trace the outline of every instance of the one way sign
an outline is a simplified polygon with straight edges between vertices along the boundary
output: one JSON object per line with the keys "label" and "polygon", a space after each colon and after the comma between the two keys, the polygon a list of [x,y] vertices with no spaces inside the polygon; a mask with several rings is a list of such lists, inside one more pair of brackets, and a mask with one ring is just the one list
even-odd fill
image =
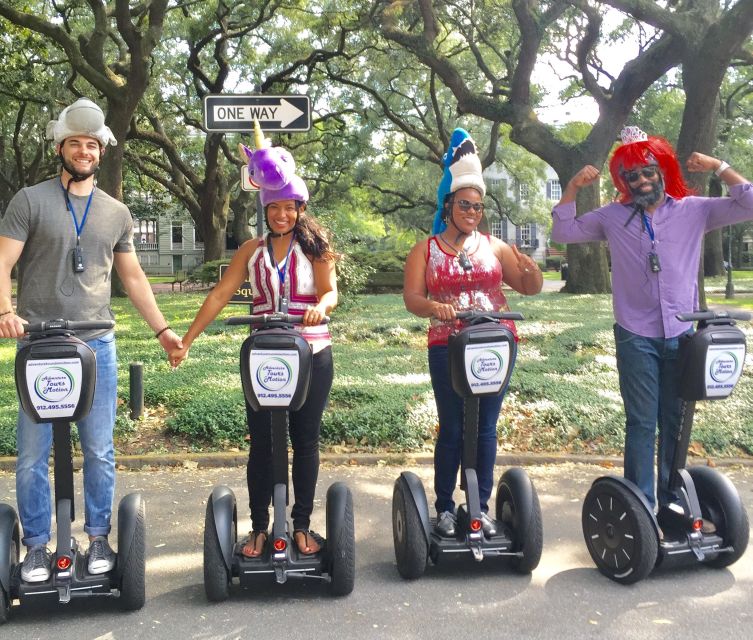
{"label": "one way sign", "polygon": [[307,131],[311,128],[310,99],[305,95],[288,95],[282,96],[260,95],[206,95],[204,99],[204,124],[207,131],[224,132],[252,131],[254,119],[258,120],[262,130],[290,132],[297,131]]}

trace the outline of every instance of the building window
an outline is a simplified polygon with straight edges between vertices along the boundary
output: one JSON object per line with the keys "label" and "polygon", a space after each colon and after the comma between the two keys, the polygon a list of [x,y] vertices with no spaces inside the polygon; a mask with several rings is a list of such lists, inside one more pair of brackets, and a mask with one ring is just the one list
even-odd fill
{"label": "building window", "polygon": [[561,187],[559,180],[552,179],[547,181],[546,186],[546,196],[548,200],[553,201],[560,201],[562,192]]}
{"label": "building window", "polygon": [[529,189],[529,185],[521,183],[519,186],[519,191],[520,203],[524,205],[528,205],[530,196]]}
{"label": "building window", "polygon": [[182,248],[183,240],[183,231],[182,224],[177,223],[172,224],[171,232],[172,244],[173,248]]}
{"label": "building window", "polygon": [[495,194],[499,196],[507,196],[507,179],[502,177],[495,177],[493,178],[488,178],[486,181],[488,187],[488,191]]}
{"label": "building window", "polygon": [[147,244],[157,244],[157,221],[152,219],[140,219],[134,220],[134,242],[137,246]]}
{"label": "building window", "polygon": [[507,222],[506,218],[498,219],[500,218],[490,219],[490,230],[492,235],[505,241],[507,240]]}
{"label": "building window", "polygon": [[535,235],[535,225],[530,223],[521,225],[518,229],[519,233],[518,240],[520,247],[529,247],[533,246],[533,242]]}

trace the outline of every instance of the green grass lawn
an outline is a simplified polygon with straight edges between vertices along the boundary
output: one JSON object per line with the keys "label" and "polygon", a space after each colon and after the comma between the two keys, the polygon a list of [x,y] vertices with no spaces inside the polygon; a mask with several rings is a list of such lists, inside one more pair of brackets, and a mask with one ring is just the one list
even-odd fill
{"label": "green grass lawn", "polygon": [[[498,426],[501,448],[513,450],[619,453],[623,439],[623,417],[615,367],[610,296],[545,293],[534,297],[510,296],[511,309],[521,311],[527,320],[518,323],[521,339],[518,359]],[[400,294],[366,296],[350,310],[338,309],[333,316],[335,381],[321,431],[324,445],[345,445],[367,449],[414,450],[431,446],[437,418],[427,371],[426,321],[405,312]],[[166,438],[188,441],[195,450],[244,446],[245,417],[238,372],[238,352],[248,330],[227,327],[216,321],[194,344],[188,361],[173,373],[152,334],[126,300],[113,303],[118,320],[119,396],[123,400],[117,425],[118,439],[130,438],[141,428],[127,418],[128,362],[144,362],[146,405],[167,427]],[[702,454],[729,455],[753,452],[753,367],[749,366],[731,399],[714,403],[699,403],[694,450]],[[15,344],[0,340],[0,453],[14,453],[16,397],[12,373]],[[203,294],[159,294],[157,302],[178,333],[185,331],[203,299]],[[247,306],[228,306],[222,316],[247,313]]]}

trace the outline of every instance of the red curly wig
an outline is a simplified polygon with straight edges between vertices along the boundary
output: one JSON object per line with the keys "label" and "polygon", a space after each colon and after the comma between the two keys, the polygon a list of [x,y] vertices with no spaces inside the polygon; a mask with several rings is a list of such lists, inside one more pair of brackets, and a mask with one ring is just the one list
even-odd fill
{"label": "red curly wig", "polygon": [[642,140],[622,145],[616,149],[609,163],[609,168],[613,183],[620,193],[619,201],[623,204],[632,201],[632,195],[621,173],[650,164],[658,164],[661,171],[664,183],[665,193],[674,198],[679,199],[694,193],[685,182],[679,163],[674,150],[670,143],[665,138],[652,136],[646,140]]}

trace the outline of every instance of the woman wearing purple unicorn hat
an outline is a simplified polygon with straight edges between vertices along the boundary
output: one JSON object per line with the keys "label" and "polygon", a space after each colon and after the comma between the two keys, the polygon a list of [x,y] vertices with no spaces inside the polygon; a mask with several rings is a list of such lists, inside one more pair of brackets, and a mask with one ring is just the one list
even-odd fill
{"label": "woman wearing purple unicorn hat", "polygon": [[[256,151],[240,145],[254,181],[259,186],[268,232],[262,237],[249,240],[238,249],[220,281],[208,295],[183,339],[183,348],[170,353],[171,363],[176,366],[185,359],[192,343],[217,316],[245,280],[252,285],[254,315],[281,311],[301,317],[301,333],[313,349],[313,369],[308,397],[301,409],[290,413],[289,432],[293,450],[292,479],[295,501],[291,512],[295,540],[301,553],[310,555],[320,550],[321,538],[309,530],[319,466],[319,439],[321,419],[333,380],[333,363],[329,330],[320,322],[337,306],[338,296],[335,269],[336,254],[330,245],[328,235],[316,221],[305,213],[309,194],[304,181],[295,174],[295,164],[290,152],[280,147],[272,147],[257,125],[255,133]],[[261,555],[268,537],[269,509],[272,493],[271,454],[271,412],[265,411],[255,412],[246,404],[251,443],[247,471],[252,530],[242,545],[243,556],[254,557]]]}

